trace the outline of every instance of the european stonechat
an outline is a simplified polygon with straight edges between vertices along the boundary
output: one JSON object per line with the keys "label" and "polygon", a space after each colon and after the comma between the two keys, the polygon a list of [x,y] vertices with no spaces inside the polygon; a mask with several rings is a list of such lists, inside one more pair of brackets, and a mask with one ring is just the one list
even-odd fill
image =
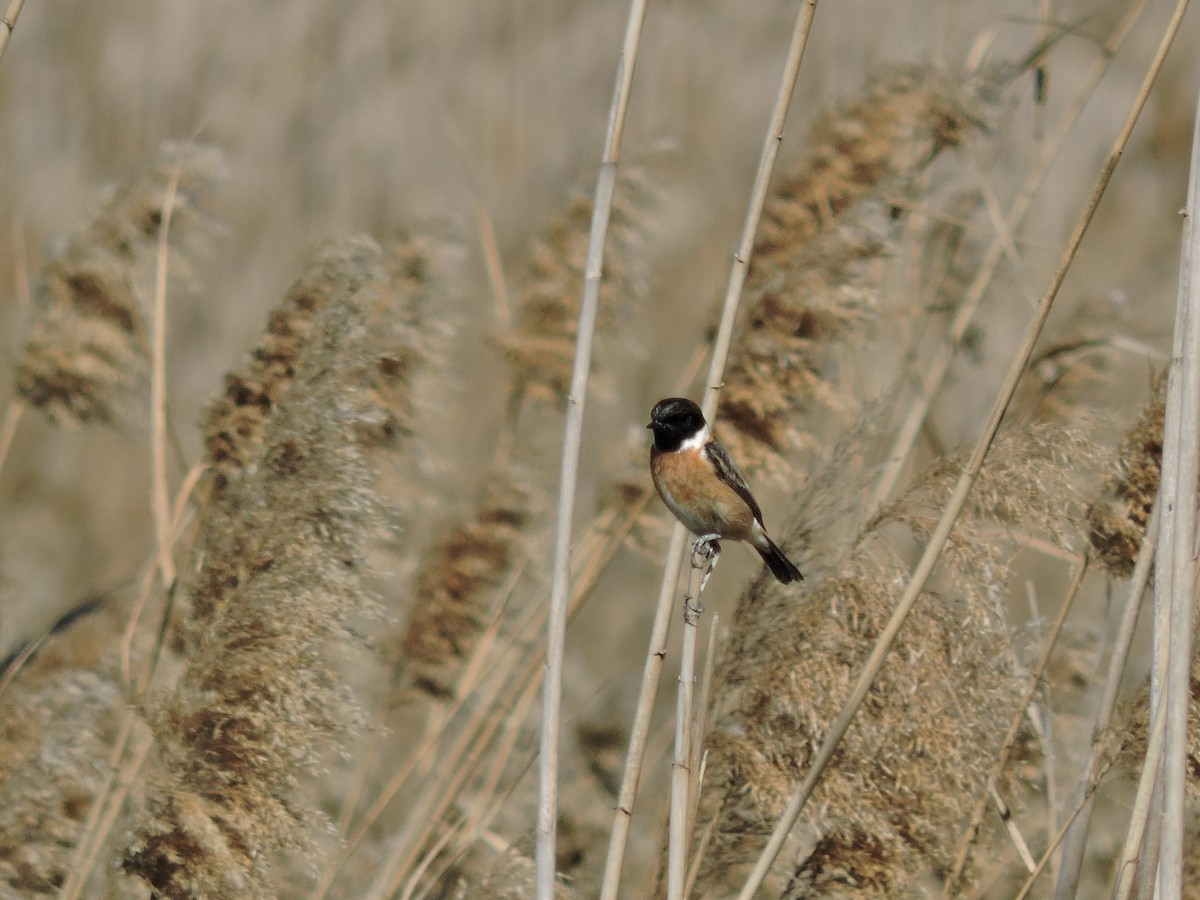
{"label": "european stonechat", "polygon": [[802,574],[771,539],[764,528],[761,511],[743,476],[722,446],[713,437],[699,405],[685,398],[667,398],[654,405],[648,427],[654,433],[654,442],[651,452],[651,473],[655,487],[668,509],[698,538],[697,543],[725,538],[747,542],[757,551],[777,580],[784,584],[802,580]]}

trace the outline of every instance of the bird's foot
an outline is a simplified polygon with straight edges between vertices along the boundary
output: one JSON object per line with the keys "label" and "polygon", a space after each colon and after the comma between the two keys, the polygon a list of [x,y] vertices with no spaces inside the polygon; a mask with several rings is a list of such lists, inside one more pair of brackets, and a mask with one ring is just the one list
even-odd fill
{"label": "bird's foot", "polygon": [[692,543],[692,565],[698,568],[705,566],[715,566],[716,559],[719,557],[721,550],[719,542],[721,535],[714,533],[696,537]]}
{"label": "bird's foot", "polygon": [[[698,594],[702,593],[715,568],[721,552],[719,541],[720,534],[708,534],[697,537],[692,544],[691,566],[698,570],[704,569],[704,573],[699,587]],[[699,614],[703,608],[697,600],[695,615]],[[690,600],[685,600],[685,621],[688,617],[687,610]]]}

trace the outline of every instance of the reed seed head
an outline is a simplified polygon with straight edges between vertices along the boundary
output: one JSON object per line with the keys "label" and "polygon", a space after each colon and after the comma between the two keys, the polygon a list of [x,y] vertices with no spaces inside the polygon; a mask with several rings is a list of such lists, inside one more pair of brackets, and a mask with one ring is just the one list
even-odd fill
{"label": "reed seed head", "polygon": [[1132,573],[1158,491],[1161,474],[1165,405],[1166,377],[1159,376],[1151,400],[1122,440],[1111,473],[1106,477],[1102,491],[1088,508],[1089,540],[1096,551],[1099,564],[1115,577],[1126,578]]}
{"label": "reed seed head", "polygon": [[333,301],[312,320],[309,337],[294,358],[294,378],[262,424],[260,448],[213,513],[199,585],[208,593],[193,623],[196,635],[177,689],[146,704],[164,770],[154,780],[123,865],[167,897],[272,895],[268,864],[274,851],[308,849],[319,813],[298,790],[301,777],[316,770],[326,743],[343,739],[358,717],[339,674],[339,653],[354,640],[350,623],[374,607],[366,579],[365,544],[379,527],[379,512],[359,440],[358,426],[372,403],[359,378],[372,365],[362,291]]}
{"label": "reed seed head", "polygon": [[198,204],[224,173],[223,157],[215,149],[192,143],[170,143],[107,192],[94,215],[55,252],[43,269],[37,291],[37,309],[16,375],[17,393],[27,403],[59,421],[112,423],[126,418],[146,377],[148,358],[148,317],[158,243],[172,184],[176,184],[171,204],[168,266],[174,283],[185,283],[189,280],[188,249],[211,224]]}

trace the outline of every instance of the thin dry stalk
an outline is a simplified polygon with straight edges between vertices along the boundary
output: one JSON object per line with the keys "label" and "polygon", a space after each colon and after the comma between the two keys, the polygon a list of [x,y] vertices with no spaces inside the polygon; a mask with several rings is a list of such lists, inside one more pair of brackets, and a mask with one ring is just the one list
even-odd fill
{"label": "thin dry stalk", "polygon": [[[496,651],[495,638],[501,622],[497,616],[483,639],[476,641],[470,657],[463,666],[451,701],[426,731],[421,740],[407,755],[402,765],[392,773],[387,783],[378,791],[374,801],[345,839],[340,852],[329,861],[309,900],[321,900],[332,887],[339,873],[412,775],[428,764],[434,752],[438,751],[439,764],[452,771],[460,767],[455,745],[447,747],[439,743],[450,732],[449,727],[465,709],[471,710],[471,717],[462,728],[464,734],[477,734],[486,715],[498,696],[497,692],[511,680],[517,659],[516,649],[523,645],[534,630],[538,608],[530,607],[527,620],[517,625],[508,643]],[[498,606],[511,593],[520,572],[520,566],[499,592]]]}
{"label": "thin dry stalk", "polygon": [[[166,639],[166,633],[172,614],[177,585],[176,581],[165,588],[165,600],[160,631],[151,656],[143,666],[136,683],[128,681],[134,637],[139,627],[141,614],[149,595],[149,583],[145,590],[145,596],[139,595],[138,605],[131,613],[122,638],[121,651],[122,673],[127,687],[132,683],[135,697],[140,698],[144,695],[155,673],[157,659]],[[185,475],[175,497],[170,516],[170,533],[173,546],[179,542],[183,558],[191,558],[199,538],[199,527],[189,527],[189,515],[193,510],[189,505],[202,480],[208,471],[208,467],[203,463],[193,466]],[[153,581],[153,568],[148,573],[148,582]]]}
{"label": "thin dry stalk", "polygon": [[920,388],[896,434],[871,500],[871,510],[879,509],[893,493],[934,399],[938,394],[1006,249],[1006,236],[1016,231],[1030,207],[1044,179],[1067,140],[1076,121],[1144,7],[1146,0],[1138,0],[1129,9],[1106,43],[1052,137],[1044,146],[1038,161],[1030,171],[1013,202],[1001,228],[988,249],[949,326],[947,339],[940,343],[919,377],[913,379]]}
{"label": "thin dry stalk", "polygon": [[1091,797],[1099,778],[1105,738],[1116,708],[1119,690],[1129,658],[1135,629],[1143,602],[1157,543],[1158,516],[1153,513],[1133,570],[1121,620],[1115,637],[1100,701],[1098,705],[1092,730],[1091,751],[1073,798],[1076,804],[1087,798],[1079,816],[1068,832],[1065,842],[1055,890],[1055,900],[1068,900],[1076,895],[1093,808]]}
{"label": "thin dry stalk", "polygon": [[421,797],[408,813],[408,822],[383,858],[375,867],[375,875],[364,895],[367,900],[383,900],[394,895],[399,884],[412,874],[443,822],[446,813],[454,803],[479,762],[490,749],[510,711],[499,699],[510,686],[497,680],[491,702],[485,705],[489,711],[486,719],[478,731],[465,731],[459,738],[451,752],[456,764],[442,769],[442,777],[429,778]]}
{"label": "thin dry stalk", "polygon": [[512,709],[504,726],[504,738],[498,741],[493,763],[473,804],[479,810],[478,814],[466,814],[461,825],[461,834],[456,841],[457,849],[428,880],[427,892],[432,889],[446,874],[454,864],[484,833],[501,810],[505,796],[501,795],[500,787],[505,769],[514,753],[529,712],[537,697],[537,680],[530,680]]}
{"label": "thin dry stalk", "polygon": [[[688,828],[690,833],[693,829],[703,781],[705,753],[704,742],[708,728],[708,716],[711,709],[720,622],[720,617],[714,613],[709,622],[709,632],[699,694],[694,708],[689,765],[692,774],[688,807]],[[695,856],[689,863],[689,881],[691,881],[697,869]],[[687,896],[688,889],[685,885],[684,895]]]}
{"label": "thin dry stalk", "polygon": [[[797,18],[775,103],[766,133],[738,249],[734,256],[714,345],[702,406],[706,418],[711,420],[717,406],[742,293],[749,270],[759,224],[767,198],[791,101],[816,9],[816,0],[805,0]],[[648,654],[646,658],[606,860],[600,895],[601,900],[615,900],[617,893],[649,733],[650,717],[656,697],[665,653],[672,603],[684,554],[685,530],[681,523],[675,523],[666,555]]]}
{"label": "thin dry stalk", "polygon": [[[530,603],[523,619],[515,625],[512,635],[495,650],[484,641],[477,641],[471,658],[463,668],[452,700],[441,717],[443,728],[428,734],[392,776],[347,839],[341,852],[329,863],[311,900],[327,896],[343,867],[412,775],[437,751],[437,770],[442,773],[427,776],[443,785],[475,770],[464,762],[464,755],[487,744],[482,735],[495,728],[494,715],[503,715],[507,729],[513,722],[514,708],[502,698],[521,697],[535,688],[543,659],[541,647],[526,653],[537,633],[544,630],[546,607],[541,601]],[[580,540],[572,573],[573,589],[568,616],[576,612],[636,523],[646,499],[624,511],[619,522],[612,511],[593,523],[588,533]],[[463,781],[452,791],[428,786],[405,812],[406,819],[415,824],[390,847],[392,881],[408,877],[412,865],[442,823],[440,818],[429,813],[430,804],[444,800],[457,801]],[[512,744],[496,753],[495,767],[501,767],[512,749]],[[457,735],[449,747],[438,743],[447,734]],[[460,727],[454,722],[464,709],[470,713]],[[518,709],[524,701],[519,699],[514,706]]]}
{"label": "thin dry stalk", "polygon": [[558,770],[563,657],[570,586],[571,535],[585,404],[603,268],[604,248],[617,180],[617,165],[637,54],[648,0],[632,0],[620,57],[596,190],[575,347],[575,358],[565,418],[549,609],[547,619],[547,642],[539,764],[539,792],[536,851],[536,895],[539,900],[554,900],[556,879],[556,845]]}
{"label": "thin dry stalk", "polygon": [[1030,704],[1041,683],[1042,677],[1067,617],[1077,597],[1089,564],[1089,557],[1084,556],[1079,562],[1056,618],[1044,642],[1041,653],[1030,671],[1025,688],[1017,704],[987,780],[987,787],[977,800],[964,832],[950,872],[943,885],[942,898],[949,898],[954,892],[967,863],[971,846],[977,834],[987,806],[990,792],[994,791],[1008,764],[1010,753]]}
{"label": "thin dry stalk", "polygon": [[[151,559],[148,563],[143,573],[121,637],[119,655],[122,685],[136,697],[142,697],[153,675],[154,659],[147,660],[135,680],[133,676],[133,660],[134,642],[139,633],[143,613],[152,593],[156,573],[161,571]],[[207,469],[206,465],[196,465],[186,474],[176,496],[169,515],[169,546],[173,546],[182,533],[189,502],[200,481]],[[165,585],[168,613],[173,595],[173,585]],[[193,548],[189,543],[188,552]]]}
{"label": "thin dry stalk", "polygon": [[1045,851],[1013,900],[1023,900],[1027,897],[1038,879],[1054,858],[1059,847],[1085,805],[1090,799],[1090,794],[1074,806],[1063,823],[1052,836]]}
{"label": "thin dry stalk", "polygon": [[[482,785],[471,805],[481,810],[478,815],[465,814],[461,822],[448,829],[449,838],[456,841],[457,852],[449,855],[441,869],[428,879],[423,895],[433,890],[458,857],[468,849],[483,833],[501,810],[503,797],[499,796],[501,781],[514,753],[528,714],[537,698],[539,684],[535,679],[528,679],[518,698],[505,717],[502,737],[497,739],[490,770],[485,774]],[[431,848],[423,861],[408,878],[403,896],[410,897],[418,886],[420,875],[436,860],[437,853]],[[397,887],[400,876],[399,872],[391,885],[392,891]],[[533,764],[530,757],[528,765],[520,767],[522,771]]]}
{"label": "thin dry stalk", "polygon": [[[400,881],[402,876],[397,873],[382,895],[385,898],[395,897],[399,900],[411,900],[425,874],[454,838],[461,827],[461,822],[453,825],[443,827],[443,832],[436,841],[426,852],[418,864],[412,867],[412,872],[401,885]],[[431,886],[419,896],[426,896]]]}
{"label": "thin dry stalk", "polygon": [[[1036,864],[1032,857],[1026,842],[1017,824],[1013,819],[1011,809],[1001,796],[995,785],[990,784],[987,791],[988,798],[994,806],[1001,819],[1020,860],[1030,872],[1034,871]],[[1043,746],[1049,741],[1043,740]]]}
{"label": "thin dry stalk", "polygon": [[1162,629],[1156,626],[1155,660],[1167,655],[1166,682],[1160,689],[1166,697],[1166,732],[1161,774],[1162,791],[1161,843],[1157,859],[1157,890],[1162,897],[1181,897],[1185,834],[1185,799],[1188,780],[1188,718],[1191,694],[1194,605],[1197,579],[1195,560],[1197,517],[1196,485],[1200,470],[1200,449],[1196,437],[1200,429],[1200,276],[1195,272],[1200,260],[1200,156],[1200,106],[1195,116],[1187,203],[1184,220],[1174,345],[1168,379],[1164,431],[1161,493],[1164,507],[1155,582],[1156,616],[1168,620],[1169,642],[1158,642]]}
{"label": "thin dry stalk", "polygon": [[1128,900],[1134,887],[1134,883],[1142,866],[1142,855],[1143,843],[1152,806],[1166,730],[1166,695],[1163,691],[1153,714],[1134,803],[1129,816],[1130,823],[1121,851],[1116,859],[1112,897],[1116,900]]}
{"label": "thin dry stalk", "polygon": [[126,752],[125,743],[121,743],[122,755],[120,763],[116,768],[103,805],[97,804],[95,808],[103,813],[96,820],[93,828],[87,830],[84,835],[91,839],[80,844],[81,853],[73,862],[69,877],[60,894],[61,900],[74,900],[81,896],[99,859],[104,842],[116,823],[128,796],[134,787],[153,743],[152,736],[144,732],[132,737],[132,745]]}
{"label": "thin dry stalk", "polygon": [[170,590],[175,581],[175,567],[171,552],[170,492],[166,470],[166,431],[167,409],[166,378],[166,305],[169,249],[168,238],[181,171],[177,164],[168,180],[163,203],[155,265],[153,320],[150,343],[152,364],[150,405],[152,477],[151,482],[151,500],[158,554],[158,565],[165,590]]}
{"label": "thin dry stalk", "polygon": [[26,405],[18,398],[9,403],[0,426],[0,471],[2,471],[14,438],[20,420]]}
{"label": "thin dry stalk", "polygon": [[[1053,834],[1057,829],[1056,819],[1059,807],[1059,786],[1056,771],[1056,761],[1054,706],[1051,695],[1050,680],[1048,679],[1040,685],[1041,715],[1035,716],[1036,706],[1032,699],[1028,712],[1037,732],[1041,748],[1043,779],[1045,787],[1045,832]],[[1027,583],[1031,606],[1031,621],[1038,624],[1043,620],[1037,605],[1035,592],[1031,583]],[[1001,817],[1011,834],[1019,836],[1016,824],[1006,807],[999,810]],[[1003,749],[1003,755],[1007,758],[1012,746],[1007,744]],[[1026,844],[1022,846],[1028,865],[1029,853]],[[1081,567],[1086,568],[1088,560],[1086,554],[1081,562]],[[1077,583],[1072,590],[1077,593],[1079,588]],[[1057,878],[1057,863],[1054,869],[1054,877]],[[1052,640],[1057,645],[1057,632]],[[1044,639],[1039,633],[1039,639]]]}
{"label": "thin dry stalk", "polygon": [[960,514],[983,465],[1060,288],[1130,136],[1180,24],[1187,2],[1180,0],[1142,84],[1066,246],[1055,271],[1013,359],[984,428],[903,595],[837,719],[830,728],[807,776],[793,795],[774,830],[753,872],[739,894],[739,900],[750,900],[762,882],[815,787],[870,689],[896,636],[920,596]]}
{"label": "thin dry stalk", "polygon": [[2,57],[6,49],[20,13],[23,6],[24,0],[11,0],[3,18],[0,22],[0,57]]}
{"label": "thin dry stalk", "polygon": [[677,609],[675,592],[685,551],[686,531],[678,522],[673,528],[666,553],[659,594],[634,717],[630,730],[629,743],[611,831],[600,895],[603,900],[616,900],[634,807],[650,734],[651,718],[667,650],[667,640],[672,612]]}
{"label": "thin dry stalk", "polygon": [[[389,892],[409,875],[442,824],[446,812],[456,801],[485,753],[490,752],[501,727],[507,728],[529,692],[535,689],[543,658],[540,651],[530,654],[512,653],[508,666],[499,666],[481,693],[469,696],[474,718],[462,730],[451,747],[444,749],[439,760],[438,775],[432,777],[416,803],[405,812],[409,824],[395,842],[372,885],[372,896],[390,896]],[[638,512],[634,510],[621,528],[602,541],[585,538],[579,549],[579,563],[572,575],[573,589],[568,616],[576,611],[636,519]],[[531,607],[533,614],[513,639],[514,649],[526,647],[545,621],[545,606],[539,603]],[[514,745],[510,743],[495,761],[495,766],[502,766]],[[371,817],[367,816],[356,833],[356,838],[361,835]],[[513,705],[501,701],[503,697],[518,697]]]}
{"label": "thin dry stalk", "polygon": [[479,175],[471,164],[462,135],[449,118],[443,116],[441,123],[457,161],[463,170],[470,189],[472,210],[483,256],[490,292],[494,302],[495,318],[498,325],[507,332],[512,326],[512,311],[502,258],[492,219],[481,195]]}
{"label": "thin dry stalk", "polygon": [[675,729],[675,746],[672,773],[669,821],[667,900],[682,900],[688,865],[688,853],[690,800],[696,794],[695,779],[698,773],[693,765],[693,742],[692,729],[694,709],[695,663],[699,616],[703,609],[703,588],[714,567],[715,557],[693,551],[683,609],[683,636],[677,698]]}

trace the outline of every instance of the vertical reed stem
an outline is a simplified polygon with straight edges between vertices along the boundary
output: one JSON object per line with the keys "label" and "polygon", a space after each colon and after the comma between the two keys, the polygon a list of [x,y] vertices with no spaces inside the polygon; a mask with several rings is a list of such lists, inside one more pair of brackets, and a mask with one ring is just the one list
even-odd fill
{"label": "vertical reed stem", "polygon": [[1169,621],[1166,644],[1155,642],[1155,659],[1167,658],[1165,683],[1161,688],[1166,697],[1164,754],[1162,761],[1162,837],[1158,855],[1158,897],[1181,897],[1184,845],[1188,723],[1195,595],[1196,489],[1200,466],[1197,430],[1200,425],[1200,362],[1197,342],[1200,325],[1200,280],[1195,277],[1196,260],[1200,258],[1200,230],[1195,223],[1200,213],[1200,111],[1198,107],[1194,128],[1187,206],[1184,221],[1173,356],[1168,381],[1164,430],[1161,494],[1163,505],[1162,533],[1156,568],[1156,611]]}
{"label": "vertical reed stem", "polygon": [[555,893],[558,756],[564,646],[570,579],[572,526],[585,401],[598,306],[605,240],[617,179],[617,163],[638,48],[648,0],[631,0],[623,47],[618,62],[616,79],[602,161],[597,182],[587,256],[571,388],[566,407],[549,613],[547,619],[547,644],[539,764],[539,796],[536,848],[536,895],[539,900],[552,900]]}

